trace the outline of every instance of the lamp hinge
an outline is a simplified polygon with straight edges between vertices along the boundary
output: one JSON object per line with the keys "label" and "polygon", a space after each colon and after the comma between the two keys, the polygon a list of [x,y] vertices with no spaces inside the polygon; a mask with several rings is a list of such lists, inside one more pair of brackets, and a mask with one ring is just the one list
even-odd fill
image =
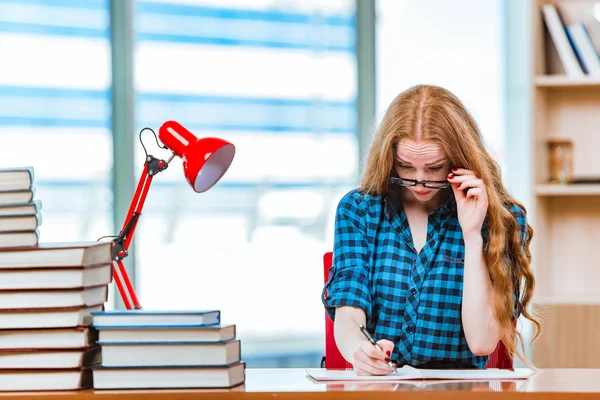
{"label": "lamp hinge", "polygon": [[168,162],[162,159],[159,159],[151,155],[146,156],[147,171],[148,175],[153,176],[160,172],[168,168]]}

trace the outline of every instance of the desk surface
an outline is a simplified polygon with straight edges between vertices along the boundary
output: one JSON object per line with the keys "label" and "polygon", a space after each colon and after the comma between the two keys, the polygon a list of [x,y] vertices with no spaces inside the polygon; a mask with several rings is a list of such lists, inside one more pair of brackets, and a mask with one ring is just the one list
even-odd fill
{"label": "desk surface", "polygon": [[457,381],[398,383],[380,382],[316,383],[308,378],[304,369],[246,369],[246,384],[230,389],[174,390],[150,390],[102,391],[86,390],[74,392],[54,392],[0,393],[0,397],[5,396],[14,396],[21,400],[35,399],[70,400],[88,399],[105,400],[146,399],[150,400],[219,399],[263,399],[291,400],[311,398],[344,399],[349,398],[372,399],[378,398],[385,392],[386,396],[407,397],[409,391],[411,399],[461,399],[474,398],[490,400],[486,397],[514,399],[518,397],[563,399],[576,397],[583,398],[598,398],[600,394],[600,369],[552,369],[542,370],[528,380],[514,381],[483,381],[475,382]]}

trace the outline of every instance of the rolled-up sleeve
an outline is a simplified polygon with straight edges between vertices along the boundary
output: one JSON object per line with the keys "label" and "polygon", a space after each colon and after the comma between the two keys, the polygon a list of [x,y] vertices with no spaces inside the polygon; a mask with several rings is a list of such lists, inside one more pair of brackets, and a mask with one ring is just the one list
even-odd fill
{"label": "rolled-up sleeve", "polygon": [[335,320],[335,307],[350,306],[365,310],[368,322],[371,314],[370,280],[368,247],[366,237],[365,208],[359,193],[351,192],[342,198],[336,210],[333,260],[328,281],[323,290],[322,298],[327,313],[331,319]]}

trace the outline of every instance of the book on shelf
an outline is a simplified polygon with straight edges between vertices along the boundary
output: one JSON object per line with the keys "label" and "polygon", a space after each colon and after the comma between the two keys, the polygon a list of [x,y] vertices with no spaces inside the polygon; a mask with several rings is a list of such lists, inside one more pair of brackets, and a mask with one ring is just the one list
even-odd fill
{"label": "book on shelf", "polygon": [[570,40],[564,23],[559,11],[555,5],[551,4],[545,4],[541,6],[543,18],[553,43],[554,43],[556,49],[560,60],[565,70],[567,75],[574,77],[581,77],[585,76],[584,70],[582,68]]}
{"label": "book on shelf", "polygon": [[98,339],[98,330],[83,327],[73,328],[49,329],[45,328],[39,329],[18,329],[0,330],[0,351],[4,349],[64,349],[68,348],[73,349],[83,349],[95,345]]}
{"label": "book on shelf", "polygon": [[5,168],[0,169],[0,191],[25,191],[31,189],[34,179],[34,169],[30,166],[25,167]]}
{"label": "book on shelf", "polygon": [[101,360],[101,352],[99,346],[94,346],[86,349],[54,349],[50,350],[46,349],[10,349],[0,350],[0,375],[4,370],[19,369],[74,369],[91,367],[100,364]]}
{"label": "book on shelf", "polygon": [[20,215],[24,216],[29,215],[35,215],[41,212],[42,206],[41,200],[37,199],[24,203],[0,204],[0,216]]}
{"label": "book on shelf", "polygon": [[568,35],[571,39],[571,42],[580,62],[589,76],[594,77],[600,77],[600,59],[597,51],[586,27],[581,21],[576,21],[566,27]]}
{"label": "book on shelf", "polygon": [[40,212],[33,215],[10,215],[0,216],[0,232],[10,232],[33,231],[37,229],[41,226],[42,222],[42,216]]}
{"label": "book on shelf", "polygon": [[102,367],[157,367],[188,366],[192,367],[203,366],[221,366],[241,361],[241,345],[239,340],[231,340],[224,342],[178,343],[126,343],[122,344],[112,343],[99,343],[102,347]]}
{"label": "book on shelf", "polygon": [[0,391],[40,391],[63,390],[76,390],[88,388],[92,386],[92,370],[88,368],[80,369],[44,370],[7,370],[0,372]]}
{"label": "book on shelf", "polygon": [[39,309],[0,310],[0,329],[17,329],[50,328],[72,328],[90,325],[92,320],[92,312],[100,311],[104,309],[103,303],[88,307],[73,307],[63,308]]}
{"label": "book on shelf", "polygon": [[0,310],[29,309],[40,309],[70,307],[87,307],[99,304],[103,304],[107,299],[108,295],[108,285],[102,285],[94,287],[71,289],[25,290],[27,291],[20,290],[0,291]]}
{"label": "book on shelf", "polygon": [[[178,343],[197,342],[221,342],[235,339],[236,335],[236,327],[233,323],[227,325],[197,326],[177,326],[157,328],[130,328],[103,326],[98,332],[98,341],[102,343],[138,343],[140,342],[147,343],[178,342]],[[1,344],[1,335],[0,337],[0,346]]]}
{"label": "book on shelf", "polygon": [[29,188],[31,189],[23,190],[0,191],[0,205],[7,205],[22,204],[31,202],[34,200],[35,192],[35,187]]}
{"label": "book on shelf", "polygon": [[39,230],[36,230],[31,231],[9,232],[0,232],[0,248],[12,248],[29,247],[36,246],[39,242]]}
{"label": "book on shelf", "polygon": [[245,362],[240,362],[229,365],[205,367],[175,367],[153,368],[117,368],[95,367],[93,371],[94,389],[149,389],[172,388],[230,388],[245,382]]}
{"label": "book on shelf", "polygon": [[0,290],[13,290],[18,289],[22,290],[33,289],[69,289],[107,285],[112,281],[113,265],[110,264],[87,267],[53,268],[32,268],[10,269],[0,269]]}
{"label": "book on shelf", "polygon": [[107,311],[97,312],[93,314],[93,325],[98,329],[105,327],[130,327],[134,328],[145,327],[193,326],[216,325],[220,323],[220,310],[188,311],[158,311],[136,310],[123,310],[121,311]]}
{"label": "book on shelf", "polygon": [[27,267],[31,268],[36,267],[42,268],[47,267],[60,268],[87,267],[112,263],[112,253],[113,243],[109,241],[105,242],[76,242],[54,243],[40,243],[37,247],[6,249],[0,249],[0,269],[20,268]]}

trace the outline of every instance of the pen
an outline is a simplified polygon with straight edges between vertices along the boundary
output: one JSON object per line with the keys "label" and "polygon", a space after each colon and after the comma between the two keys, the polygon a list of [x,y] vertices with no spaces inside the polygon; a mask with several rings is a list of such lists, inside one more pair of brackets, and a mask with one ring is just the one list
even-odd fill
{"label": "pen", "polygon": [[[363,334],[371,344],[373,344],[379,351],[383,353],[383,351],[381,347],[377,344],[366,329],[362,324],[359,324],[360,329]],[[391,361],[389,361],[388,364],[392,369],[394,373],[398,372]]]}

